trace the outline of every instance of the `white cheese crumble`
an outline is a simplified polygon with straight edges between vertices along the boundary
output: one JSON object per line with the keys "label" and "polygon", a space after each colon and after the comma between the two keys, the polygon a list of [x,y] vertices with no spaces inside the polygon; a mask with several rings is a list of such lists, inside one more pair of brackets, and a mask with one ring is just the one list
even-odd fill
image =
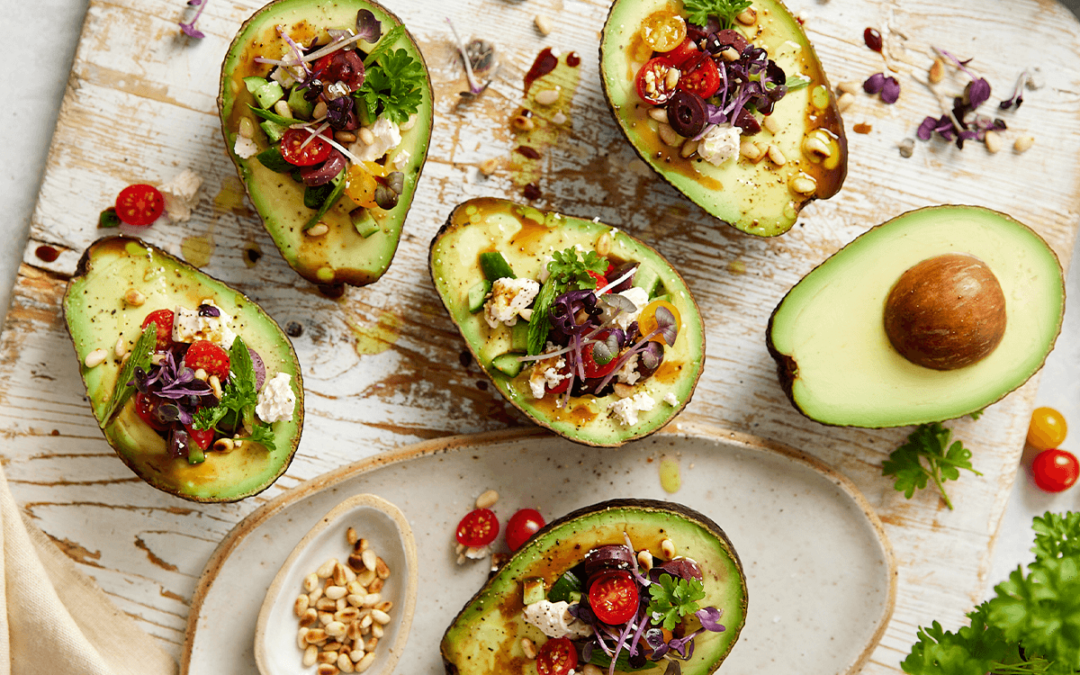
{"label": "white cheese crumble", "polygon": [[286,373],[279,373],[267,380],[258,395],[258,400],[256,408],[256,414],[263,422],[272,423],[283,420],[287,421],[292,419],[296,399],[290,383],[291,379],[290,375]]}
{"label": "white cheese crumble", "polygon": [[197,308],[193,310],[180,306],[176,308],[174,317],[172,338],[174,342],[191,343],[200,340],[206,340],[214,343],[228,350],[237,336],[230,328],[231,317],[211,302],[204,302],[204,304],[214,307],[221,313],[218,317],[200,316]]}
{"label": "white cheese crumble", "polygon": [[740,141],[741,129],[728,125],[715,126],[707,132],[701,140],[697,150],[699,156],[716,166],[720,166],[733,157],[737,156],[740,150]]}
{"label": "white cheese crumble", "polygon": [[253,139],[237,134],[234,146],[234,151],[236,155],[242,159],[247,159],[255,155],[259,152],[258,146]]}
{"label": "white cheese crumble", "polygon": [[491,328],[497,328],[501,324],[508,326],[514,326],[517,322],[519,314],[531,304],[540,290],[540,284],[533,280],[525,278],[511,278],[507,277],[498,279],[493,284],[491,297],[485,302],[484,309],[485,320]]}
{"label": "white cheese crumble", "polygon": [[677,398],[673,392],[668,392],[664,397],[663,401],[671,406],[676,406],[680,403]]}
{"label": "white cheese crumble", "polygon": [[404,170],[407,166],[411,158],[411,154],[405,149],[400,149],[396,154],[394,160],[394,166],[399,170]]}
{"label": "white cheese crumble", "polygon": [[549,263],[553,262],[554,258],[550,255],[545,255],[542,261],[539,276],[539,282],[542,284],[546,282],[550,275],[550,272],[548,268]]}
{"label": "white cheese crumble", "polygon": [[374,142],[370,145],[366,145],[362,140],[358,140],[349,147],[350,152],[355,155],[362,161],[368,162],[377,160],[384,156],[387,152],[399,145],[402,139],[397,125],[385,117],[379,117],[369,129],[374,137]]}
{"label": "white cheese crumble", "polygon": [[641,377],[640,373],[637,371],[637,367],[639,359],[639,355],[635,354],[622,366],[616,374],[618,382],[633,386]]}
{"label": "white cheese crumble", "polygon": [[203,180],[199,175],[190,169],[185,170],[158,188],[164,197],[166,214],[171,222],[185,222],[189,220],[192,212],[199,202],[198,192]]}
{"label": "white cheese crumble", "polygon": [[[614,318],[614,323],[625,332],[631,323],[637,320],[641,312],[649,302],[648,292],[641,288],[635,287],[631,288],[617,294],[631,301],[636,307],[635,311],[630,312],[626,311],[619,312]],[[605,308],[604,313],[600,319],[604,322],[611,320],[613,312],[610,308]]]}
{"label": "white cheese crumble", "polygon": [[556,387],[561,381],[570,377],[569,373],[565,374],[560,373],[561,369],[565,368],[566,364],[564,359],[560,358],[552,365],[553,358],[537,362],[530,375],[529,384],[533,397],[540,400],[545,396],[547,389]]}
{"label": "white cheese crumble", "polygon": [[565,601],[553,603],[545,599],[525,606],[523,615],[526,622],[536,627],[550,638],[559,638],[566,637],[575,638],[592,636],[593,632],[592,627],[571,615],[568,610],[569,603]]}
{"label": "white cheese crumble", "polygon": [[655,406],[655,400],[645,392],[641,392],[629,398],[622,399],[612,404],[609,408],[624,426],[631,426],[637,424],[638,420],[638,412],[652,410]]}

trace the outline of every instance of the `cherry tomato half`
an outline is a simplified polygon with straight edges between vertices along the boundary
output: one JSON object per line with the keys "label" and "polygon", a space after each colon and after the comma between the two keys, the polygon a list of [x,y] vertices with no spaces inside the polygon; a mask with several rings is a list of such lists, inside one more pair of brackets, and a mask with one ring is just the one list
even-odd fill
{"label": "cherry tomato half", "polygon": [[475,509],[469,513],[459,522],[456,532],[456,539],[458,543],[470,547],[479,547],[488,545],[495,541],[499,531],[499,520],[490,509]]}
{"label": "cherry tomato half", "polygon": [[650,14],[642,23],[640,33],[644,41],[657,52],[668,52],[680,46],[687,34],[687,29],[685,21],[681,16],[670,10],[665,9]]}
{"label": "cherry tomato half", "polygon": [[184,365],[193,370],[203,369],[209,376],[217,376],[221,384],[226,381],[230,372],[230,360],[228,352],[215,343],[205,340],[200,340],[193,343],[188,349],[183,359]]}
{"label": "cherry tomato half", "polygon": [[[638,318],[638,322],[639,330],[642,335],[647,335],[658,328],[658,323],[655,318],[657,310],[664,308],[670,312],[674,318],[674,326],[680,330],[682,325],[681,316],[678,310],[674,305],[667,301],[661,300],[655,300],[647,305],[642,311]],[[658,342],[665,345],[666,343],[661,333],[651,337],[651,341]]]}
{"label": "cherry tomato half", "polygon": [[214,441],[215,433],[213,429],[202,430],[196,429],[189,425],[183,425],[193,442],[202,450],[207,450]]}
{"label": "cherry tomato half", "polygon": [[608,285],[608,280],[605,276],[593,271],[589,270],[586,272],[589,276],[596,280],[596,290],[599,290],[604,287]]}
{"label": "cherry tomato half", "polygon": [[625,623],[636,615],[639,602],[639,593],[637,585],[629,571],[623,570],[606,570],[595,575],[590,581],[588,594],[589,605],[599,621],[609,625],[617,625]]}
{"label": "cherry tomato half", "polygon": [[578,655],[572,642],[566,637],[554,639],[550,639],[541,646],[537,654],[536,663],[537,669],[540,675],[567,675],[578,666]]}
{"label": "cherry tomato half", "polygon": [[1047,449],[1037,455],[1032,464],[1032,475],[1037,486],[1047,492],[1061,492],[1073,486],[1080,475],[1080,463],[1074,455],[1068,451],[1057,449]]}
{"label": "cherry tomato half", "polygon": [[145,330],[148,325],[152,323],[156,325],[157,334],[156,351],[163,351],[168,349],[173,343],[172,335],[174,320],[174,315],[173,311],[166,309],[162,309],[150,313],[145,318],[141,325],[141,329]]}
{"label": "cherry tomato half", "polygon": [[520,509],[512,516],[507,524],[505,536],[507,544],[511,551],[515,551],[519,548],[534,534],[545,525],[545,520],[536,509]]}
{"label": "cherry tomato half", "polygon": [[1042,450],[1059,447],[1065,439],[1067,434],[1067,425],[1063,415],[1055,409],[1047,407],[1035,408],[1032,414],[1027,436],[1027,442],[1037,449]]}
{"label": "cherry tomato half", "polygon": [[163,431],[168,428],[168,424],[159,421],[154,413],[158,407],[162,404],[163,400],[156,396],[144,394],[140,392],[135,395],[135,410],[138,416],[148,425],[157,431]]}
{"label": "cherry tomato half", "polygon": [[283,159],[296,166],[312,166],[326,160],[330,156],[331,146],[321,135],[314,138],[308,143],[303,145],[311,136],[310,132],[300,129],[288,129],[284,134],[281,141],[280,150]]}
{"label": "cherry tomato half", "polygon": [[675,92],[678,82],[677,76],[673,77],[676,86],[669,86],[668,76],[672,72],[679,72],[666,57],[656,57],[645,63],[639,71],[636,80],[636,87],[638,95],[645,101],[653,105],[660,105],[666,103]]}
{"label": "cherry tomato half", "polygon": [[673,65],[680,68],[693,58],[698,56],[702,53],[697,44],[688,36],[683,42],[674,49],[665,55]]}
{"label": "cherry tomato half", "polygon": [[704,99],[711,97],[719,90],[721,79],[718,67],[710,55],[704,53],[682,65],[684,70],[678,84],[678,89],[697,95]]}
{"label": "cherry tomato half", "polygon": [[124,188],[119,194],[116,200],[115,207],[117,217],[126,224],[136,226],[148,226],[158,219],[162,215],[165,205],[163,196],[155,187],[145,184],[135,184]]}
{"label": "cherry tomato half", "polygon": [[[613,355],[610,361],[602,365],[598,364],[595,359],[593,352],[596,343],[589,343],[582,351],[584,369],[586,378],[592,378],[603,377],[611,373],[615,368],[618,362],[618,354]],[[604,340],[610,333],[610,331],[603,331],[597,335],[597,339]]]}

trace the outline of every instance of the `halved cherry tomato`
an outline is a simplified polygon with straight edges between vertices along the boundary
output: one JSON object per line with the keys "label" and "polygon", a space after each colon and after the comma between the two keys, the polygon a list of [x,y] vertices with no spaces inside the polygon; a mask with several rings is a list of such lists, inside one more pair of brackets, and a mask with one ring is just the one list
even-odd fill
{"label": "halved cherry tomato", "polygon": [[540,675],[566,675],[575,670],[578,664],[578,657],[575,646],[568,638],[550,639],[541,646],[537,654],[536,661],[537,669]]}
{"label": "halved cherry tomato", "polygon": [[607,625],[617,625],[625,623],[634,617],[638,611],[639,595],[638,587],[631,574],[625,570],[607,570],[597,574],[590,580],[588,593],[589,605],[598,619]]}
{"label": "halved cherry tomato", "polygon": [[691,38],[687,37],[683,42],[674,49],[665,55],[673,65],[680,68],[693,58],[699,56],[702,52]]}
{"label": "halved cherry tomato", "polygon": [[138,416],[149,426],[158,431],[163,431],[168,428],[168,424],[158,420],[155,414],[156,409],[162,404],[163,400],[156,396],[144,394],[140,392],[135,396],[135,409]]}
{"label": "halved cherry tomato", "polygon": [[[682,324],[681,320],[681,316],[677,308],[669,302],[662,300],[655,300],[647,305],[642,311],[638,318],[638,322],[639,330],[643,336],[653,332],[658,327],[658,323],[656,319],[656,312],[661,308],[667,309],[672,315],[674,319],[674,324],[677,329],[681,329]],[[651,341],[658,342],[662,344],[667,344],[661,334],[652,337]]]}
{"label": "halved cherry tomato", "polygon": [[203,430],[196,429],[189,425],[184,425],[185,430],[187,431],[192,441],[202,450],[207,450],[214,441],[215,433],[213,429]]}
{"label": "halved cherry tomato", "polygon": [[593,271],[589,270],[586,272],[589,276],[596,280],[597,283],[596,290],[599,290],[604,287],[608,285],[608,281],[605,276]]}
{"label": "halved cherry tomato", "polygon": [[495,541],[499,531],[499,520],[490,509],[475,509],[466,515],[458,524],[456,532],[456,541],[464,546],[473,547],[485,546]]}
{"label": "halved cherry tomato", "polygon": [[676,91],[677,81],[675,86],[668,86],[668,74],[673,71],[679,72],[666,57],[656,57],[645,63],[639,71],[636,80],[636,88],[639,96],[645,101],[653,105],[660,105],[666,103]]}
{"label": "halved cherry tomato", "polygon": [[1037,486],[1047,492],[1060,492],[1072,487],[1080,476],[1080,463],[1074,455],[1068,451],[1057,449],[1047,449],[1036,456],[1032,464],[1032,475]]}
{"label": "halved cherry tomato", "polygon": [[651,14],[641,23],[640,34],[645,42],[658,52],[668,52],[678,47],[686,37],[687,29],[685,20],[678,14],[670,10],[664,9]]}
{"label": "halved cherry tomato", "polygon": [[152,312],[147,315],[142,323],[141,327],[144,331],[148,325],[152,323],[156,325],[157,334],[156,351],[163,351],[168,349],[173,343],[172,335],[174,320],[174,315],[173,311],[166,309],[163,309]]}
{"label": "halved cherry tomato", "polygon": [[152,186],[144,184],[135,184],[124,188],[119,194],[116,200],[115,207],[117,217],[126,224],[136,226],[146,226],[151,224],[161,216],[164,210],[164,197],[157,189]]}
{"label": "halved cherry tomato", "polygon": [[[597,363],[593,354],[595,343],[590,343],[582,350],[583,364],[586,378],[592,378],[603,377],[611,373],[615,368],[618,362],[618,354],[612,355],[611,360],[602,365]],[[605,340],[611,331],[603,331],[596,336],[597,340]]]}
{"label": "halved cherry tomato", "polygon": [[283,135],[280,147],[280,151],[283,159],[296,166],[312,166],[324,161],[329,157],[332,147],[321,135],[314,138],[306,145],[303,144],[312,136],[309,132],[301,129],[288,129]]}
{"label": "halved cherry tomato", "polygon": [[545,525],[545,520],[537,510],[526,508],[518,511],[508,520],[505,537],[507,544],[511,551],[515,551],[519,548],[534,534]]}
{"label": "halved cherry tomato", "polygon": [[708,98],[714,95],[719,90],[721,79],[718,67],[709,54],[703,53],[683,65],[683,72],[678,84],[678,89],[695,94],[703,98]]}
{"label": "halved cherry tomato", "polygon": [[1064,416],[1055,409],[1047,407],[1038,407],[1032,413],[1027,438],[1027,443],[1040,450],[1058,447],[1065,439],[1067,434],[1067,426]]}
{"label": "halved cherry tomato", "polygon": [[203,369],[209,375],[217,376],[220,382],[224,383],[228,378],[230,370],[229,354],[221,346],[206,340],[200,340],[193,343],[188,349],[184,357],[184,365],[193,370]]}

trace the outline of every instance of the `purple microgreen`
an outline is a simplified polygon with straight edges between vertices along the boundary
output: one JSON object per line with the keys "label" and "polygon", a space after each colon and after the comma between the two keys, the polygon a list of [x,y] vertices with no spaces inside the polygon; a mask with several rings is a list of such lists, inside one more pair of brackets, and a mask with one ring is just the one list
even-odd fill
{"label": "purple microgreen", "polygon": [[450,28],[456,41],[466,73],[468,83],[470,88],[468,93],[462,91],[461,95],[468,97],[476,97],[483,93],[490,84],[490,81],[482,86],[478,83],[474,75],[472,64],[465,46],[453,25],[452,21],[447,16],[446,21]]}
{"label": "purple microgreen", "polygon": [[398,202],[399,196],[394,190],[387,186],[381,184],[376,187],[374,197],[375,201],[380,208],[387,210],[394,208]]}
{"label": "purple microgreen", "polygon": [[[337,131],[345,131],[351,126],[355,128],[357,121],[354,99],[350,96],[340,96],[340,97],[332,99],[327,102],[327,108],[326,121],[331,127]],[[305,143],[309,142],[311,138],[305,139]]]}
{"label": "purple microgreen", "polygon": [[694,650],[694,639],[701,631],[700,629],[680,638],[673,637],[668,644],[670,649],[675,651],[682,659],[687,660],[692,657]]}
{"label": "purple microgreen", "polygon": [[644,638],[646,642],[652,649],[651,659],[656,661],[664,657],[668,649],[668,645],[664,639],[662,630],[659,628],[650,628],[645,631]]}
{"label": "purple microgreen", "polygon": [[608,341],[597,341],[592,343],[593,346],[591,355],[594,362],[599,366],[604,366],[611,362],[618,350],[617,344],[614,348]]}
{"label": "purple microgreen", "polygon": [[402,194],[404,187],[404,177],[403,173],[399,171],[395,171],[386,176],[387,185],[399,195]]}
{"label": "purple microgreen", "polygon": [[883,89],[885,82],[885,75],[882,73],[875,73],[866,80],[863,84],[863,88],[865,92],[872,95],[880,93]]}
{"label": "purple microgreen", "polygon": [[967,99],[971,108],[976,109],[990,98],[991,91],[991,87],[987,80],[981,78],[972,80],[967,86]]}
{"label": "purple microgreen", "polygon": [[671,311],[664,307],[658,307],[654,315],[658,327],[652,334],[660,334],[668,346],[674,345],[678,332],[678,328],[675,324],[675,318]]}
{"label": "purple microgreen", "polygon": [[637,311],[636,305],[628,298],[620,294],[609,294],[602,296],[601,303],[612,309],[615,313],[622,312],[631,313]]}
{"label": "purple microgreen", "polygon": [[727,628],[718,622],[722,614],[722,609],[718,609],[714,607],[706,607],[697,611],[695,615],[699,620],[705,629],[712,632],[723,632]]}
{"label": "purple microgreen", "polygon": [[1020,75],[1014,88],[1012,96],[1008,99],[1000,102],[999,107],[1003,110],[1007,110],[1015,106],[1017,110],[1023,104],[1023,92],[1031,77],[1030,71],[1025,69]]}
{"label": "purple microgreen", "polygon": [[377,20],[372,12],[366,9],[362,9],[358,11],[356,23],[356,32],[358,37],[362,40],[369,43],[374,43],[381,35],[381,22]]}
{"label": "purple microgreen", "polygon": [[887,104],[893,104],[898,100],[900,92],[900,83],[895,77],[887,76],[881,91],[881,100]]}
{"label": "purple microgreen", "polygon": [[194,27],[196,23],[204,10],[207,3],[206,0],[188,0],[187,7],[199,7],[189,23],[180,22],[179,25],[182,32],[191,38],[202,39],[206,35]]}
{"label": "purple microgreen", "polygon": [[917,135],[921,140],[926,141],[930,140],[934,131],[936,131],[939,123],[938,119],[931,116],[927,116],[920,125],[917,132]]}
{"label": "purple microgreen", "polygon": [[197,307],[198,316],[203,317],[211,317],[215,318],[220,317],[221,313],[219,309],[213,305],[201,304]]}
{"label": "purple microgreen", "polygon": [[[662,348],[654,343],[647,343],[644,349],[639,353],[641,368],[648,372],[654,372],[659,366],[663,356]],[[655,344],[655,349],[649,348]]]}

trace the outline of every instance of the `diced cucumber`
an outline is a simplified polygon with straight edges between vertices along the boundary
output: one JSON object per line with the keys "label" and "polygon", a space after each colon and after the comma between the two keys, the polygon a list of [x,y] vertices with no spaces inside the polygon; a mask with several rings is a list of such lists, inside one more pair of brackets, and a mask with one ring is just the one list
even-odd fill
{"label": "diced cucumber", "polygon": [[256,159],[267,168],[278,173],[290,173],[296,170],[296,166],[288,162],[282,157],[279,147],[275,145],[270,147],[256,155]]}
{"label": "diced cucumber", "polygon": [[520,372],[522,368],[522,363],[519,358],[524,354],[514,352],[510,352],[495,357],[492,361],[492,366],[501,373],[509,377],[516,377]]}
{"label": "diced cucumber", "polygon": [[545,599],[544,580],[538,577],[536,578],[528,578],[523,581],[523,605],[529,605],[534,604]]}
{"label": "diced cucumber", "polygon": [[571,572],[567,571],[554,583],[548,594],[548,599],[552,602],[559,602],[564,601],[571,602],[574,597],[580,600],[582,588],[582,584],[579,578]]}
{"label": "diced cucumber", "polygon": [[367,238],[375,234],[380,231],[378,224],[370,213],[367,208],[359,207],[350,212],[350,215],[353,225],[356,230],[362,237]]}
{"label": "diced cucumber", "polygon": [[657,272],[650,266],[643,262],[638,267],[631,286],[640,288],[646,291],[651,299],[660,282],[660,278]]}
{"label": "diced cucumber", "polygon": [[279,100],[283,98],[284,92],[280,84],[275,81],[256,76],[253,76],[244,78],[244,83],[247,88],[253,95],[262,108],[270,108]]}
{"label": "diced cucumber", "polygon": [[491,292],[492,282],[485,279],[478,282],[469,289],[468,294],[468,307],[470,312],[475,314],[483,310],[486,297]]}
{"label": "diced cucumber", "polygon": [[260,126],[271,142],[275,143],[281,140],[287,128],[274,122],[267,120],[260,123]]}
{"label": "diced cucumber", "polygon": [[313,113],[314,103],[305,99],[304,94],[308,88],[293,87],[287,100],[289,106],[295,117],[307,120],[311,118]]}
{"label": "diced cucumber", "polygon": [[483,252],[479,257],[481,268],[487,280],[493,282],[501,278],[517,278],[508,262],[500,252]]}
{"label": "diced cucumber", "polygon": [[511,350],[527,353],[528,349],[528,342],[529,324],[519,319],[511,328]]}

